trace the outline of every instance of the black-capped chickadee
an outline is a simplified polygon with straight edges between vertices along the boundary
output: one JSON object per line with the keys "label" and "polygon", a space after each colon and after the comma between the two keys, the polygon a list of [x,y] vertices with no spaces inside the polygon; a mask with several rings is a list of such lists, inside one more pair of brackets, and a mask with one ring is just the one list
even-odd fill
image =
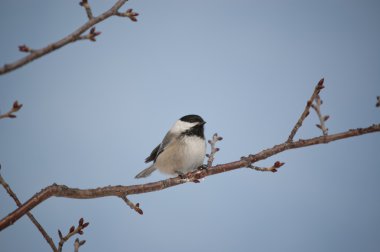
{"label": "black-capped chickadee", "polygon": [[151,153],[145,160],[146,163],[153,161],[153,164],[136,175],[135,178],[142,178],[148,176],[157,169],[164,173],[172,175],[182,175],[194,170],[201,166],[205,157],[206,151],[206,143],[204,135],[204,124],[206,123],[199,115],[186,115],[175,122],[175,123],[166,135],[163,140]]}

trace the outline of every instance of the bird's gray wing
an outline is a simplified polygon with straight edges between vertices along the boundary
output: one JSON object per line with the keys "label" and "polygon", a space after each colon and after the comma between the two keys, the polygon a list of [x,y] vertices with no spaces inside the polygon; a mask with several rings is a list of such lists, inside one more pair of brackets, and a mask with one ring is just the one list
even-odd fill
{"label": "bird's gray wing", "polygon": [[152,162],[150,161],[155,161],[160,154],[175,138],[175,134],[168,132],[165,136],[161,144],[158,145],[145,160],[145,163]]}

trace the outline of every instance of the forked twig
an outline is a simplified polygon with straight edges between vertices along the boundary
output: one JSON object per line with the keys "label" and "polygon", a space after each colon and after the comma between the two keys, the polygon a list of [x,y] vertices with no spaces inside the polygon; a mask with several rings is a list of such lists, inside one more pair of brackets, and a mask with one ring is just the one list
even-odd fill
{"label": "forked twig", "polygon": [[22,108],[23,105],[18,103],[18,101],[15,101],[13,104],[11,109],[7,112],[3,114],[0,114],[0,119],[7,118],[12,118],[10,119],[16,118],[16,115],[14,113],[18,111]]}
{"label": "forked twig", "polygon": [[[89,225],[89,221],[85,223],[83,218],[82,218],[78,221],[78,225],[75,229],[75,226],[71,226],[68,232],[64,237],[62,234],[62,233],[58,228],[58,233],[60,240],[58,246],[58,251],[61,252],[62,252],[63,245],[73,236],[77,234],[82,235],[83,235],[83,230]],[[85,240],[79,242],[79,240],[78,240],[79,244],[78,248],[85,243]],[[78,241],[75,241],[74,245],[75,247],[75,243]],[[80,244],[81,243],[83,244]]]}
{"label": "forked twig", "polygon": [[220,149],[216,147],[216,143],[219,141],[223,140],[223,138],[216,133],[215,133],[210,141],[209,139],[208,142],[209,143],[211,147],[211,151],[210,154],[206,154],[206,157],[208,157],[207,164],[207,168],[211,167],[213,163],[215,156],[215,155]]}
{"label": "forked twig", "polygon": [[316,124],[316,128],[317,127],[322,130],[322,132],[324,136],[328,135],[328,129],[325,124],[325,122],[331,117],[328,115],[322,115],[321,110],[322,100],[321,100],[319,95],[318,94],[315,98],[315,105],[314,102],[311,106],[315,111],[316,112],[320,122],[320,124]]}
{"label": "forked twig", "polygon": [[[37,228],[39,231],[43,236],[54,252],[56,252],[58,251],[51,237],[50,237],[42,226],[30,212],[25,213],[28,217]],[[1,175],[1,172],[0,175],[0,183],[4,188],[10,196],[15,202],[18,207],[20,207],[22,204],[19,200],[17,196],[10,187],[9,185],[4,179]],[[1,166],[0,164],[0,168],[1,170]]]}
{"label": "forked twig", "polygon": [[26,44],[19,46],[19,50],[23,52],[28,53],[28,55],[12,63],[6,64],[2,67],[0,67],[0,75],[10,72],[23,66],[31,62],[68,44],[75,42],[84,38],[82,35],[88,30],[92,28],[95,25],[112,16],[127,17],[133,21],[137,21],[138,12],[137,14],[131,10],[124,13],[120,13],[119,10],[128,0],[118,0],[111,8],[98,16],[93,17],[91,9],[87,1],[82,1],[83,5],[82,5],[85,9],[89,20],[73,32],[65,37],[55,42],[40,49],[30,49]]}
{"label": "forked twig", "polygon": [[293,128],[286,142],[288,143],[292,142],[294,137],[298,130],[302,125],[303,122],[310,112],[309,111],[312,104],[316,96],[319,94],[320,90],[324,88],[323,83],[324,85],[324,78],[322,78],[318,83],[315,88],[313,93],[309,100],[307,102],[304,110],[299,119]]}

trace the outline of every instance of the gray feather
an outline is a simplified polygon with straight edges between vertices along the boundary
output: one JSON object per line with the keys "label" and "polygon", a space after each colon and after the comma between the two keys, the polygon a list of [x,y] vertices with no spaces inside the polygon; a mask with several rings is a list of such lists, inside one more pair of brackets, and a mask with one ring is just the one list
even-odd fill
{"label": "gray feather", "polygon": [[142,178],[147,177],[153,173],[156,169],[156,168],[153,163],[152,165],[142,171],[135,176],[135,178]]}

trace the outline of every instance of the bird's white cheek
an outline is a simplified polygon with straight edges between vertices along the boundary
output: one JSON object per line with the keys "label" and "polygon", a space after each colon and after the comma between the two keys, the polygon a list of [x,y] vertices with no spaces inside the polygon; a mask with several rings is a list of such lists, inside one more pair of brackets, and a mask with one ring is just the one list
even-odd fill
{"label": "bird's white cheek", "polygon": [[192,127],[196,125],[198,123],[192,123],[186,122],[179,120],[171,127],[170,132],[177,134],[179,134],[188,130]]}

